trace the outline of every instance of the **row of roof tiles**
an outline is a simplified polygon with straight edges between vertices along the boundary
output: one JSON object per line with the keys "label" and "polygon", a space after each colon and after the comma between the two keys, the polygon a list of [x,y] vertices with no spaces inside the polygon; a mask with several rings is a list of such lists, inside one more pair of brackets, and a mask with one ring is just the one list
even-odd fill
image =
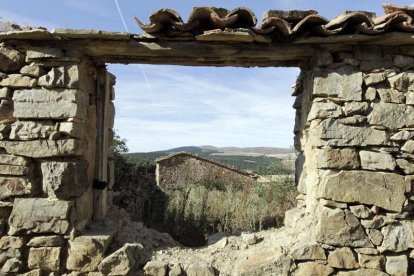
{"label": "row of roof tiles", "polygon": [[385,15],[378,17],[373,13],[362,11],[346,12],[338,16],[331,20],[326,19],[313,10],[303,11],[287,11],[273,10],[265,12],[261,23],[257,27],[257,19],[253,12],[246,8],[238,8],[231,11],[222,8],[208,7],[195,7],[185,23],[176,11],[169,9],[161,9],[150,16],[148,25],[134,18],[139,27],[147,33],[154,35],[160,34],[164,35],[177,36],[189,34],[197,35],[205,33],[212,30],[245,29],[253,32],[258,35],[268,36],[274,40],[289,40],[301,36],[330,36],[342,34],[360,34],[373,35],[382,33],[395,31],[404,32],[414,32],[413,17],[414,19],[414,9],[410,7],[406,7],[384,4]]}

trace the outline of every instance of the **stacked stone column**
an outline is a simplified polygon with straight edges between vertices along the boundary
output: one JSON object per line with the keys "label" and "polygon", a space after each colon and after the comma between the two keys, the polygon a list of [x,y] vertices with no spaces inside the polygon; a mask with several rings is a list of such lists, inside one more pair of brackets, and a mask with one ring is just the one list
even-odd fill
{"label": "stacked stone column", "polygon": [[16,48],[3,44],[0,47],[0,240],[0,274],[13,275],[31,271],[35,273],[55,273],[59,274],[66,270],[65,263],[67,256],[67,240],[79,230],[81,230],[91,221],[93,206],[92,187],[94,171],[96,124],[96,112],[94,104],[96,89],[96,66],[86,58],[72,51],[64,51],[58,48],[22,46]]}
{"label": "stacked stone column", "polygon": [[287,213],[286,225],[304,230],[303,240],[290,251],[295,263],[295,274],[300,275],[328,275],[334,273],[341,275],[406,275],[414,257],[414,225],[412,221],[412,208],[413,204],[412,183],[414,171],[414,73],[411,69],[414,64],[414,52],[408,47],[350,47],[348,52],[319,52],[311,61],[312,66],[303,70],[294,90],[297,99],[294,106],[297,110],[295,146],[300,153],[297,164],[297,178],[300,195],[297,207]]}

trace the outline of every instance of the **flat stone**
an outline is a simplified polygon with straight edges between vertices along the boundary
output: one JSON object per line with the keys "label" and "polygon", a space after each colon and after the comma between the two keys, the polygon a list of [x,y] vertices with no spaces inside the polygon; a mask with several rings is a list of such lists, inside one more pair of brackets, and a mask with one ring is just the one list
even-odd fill
{"label": "flat stone", "polygon": [[6,87],[17,88],[29,88],[37,86],[38,80],[24,75],[18,74],[11,74],[7,76],[7,78],[1,80],[0,82],[0,86]]}
{"label": "flat stone", "polygon": [[393,89],[389,89],[379,88],[377,91],[379,95],[382,102],[389,103],[395,103],[400,104],[405,103],[405,94],[397,90]]}
{"label": "flat stone", "polygon": [[170,269],[168,276],[181,276],[183,275],[183,271],[180,265],[181,264],[175,264],[171,266]]}
{"label": "flat stone", "polygon": [[93,235],[95,234],[89,234],[77,237],[74,239],[69,241],[68,257],[66,263],[66,268],[69,270],[74,270],[84,272],[89,272],[94,271],[97,269],[103,258],[105,253],[112,241],[115,233],[111,232],[110,233]]}
{"label": "flat stone", "polygon": [[1,269],[1,272],[4,273],[14,273],[18,272],[22,269],[24,264],[23,263],[22,261],[16,258],[10,258],[12,259],[8,259],[3,265]]}
{"label": "flat stone", "polygon": [[364,83],[368,86],[380,83],[386,80],[387,76],[387,73],[383,72],[379,73],[372,73],[365,75],[364,79]]}
{"label": "flat stone", "polygon": [[386,259],[386,267],[385,271],[390,274],[393,275],[407,275],[408,265],[407,255],[400,255],[398,256],[387,256]]}
{"label": "flat stone", "polygon": [[351,211],[356,217],[364,219],[371,217],[373,214],[371,210],[367,207],[363,205],[353,205],[355,206],[350,206],[350,209]]}
{"label": "flat stone", "polygon": [[322,172],[320,185],[318,187],[317,198],[323,198],[330,199],[335,201],[353,203],[359,203],[378,206],[390,211],[401,212],[405,198],[405,189],[407,182],[403,176],[393,173],[374,172],[364,171],[342,171],[338,172],[326,170]]}
{"label": "flat stone", "polygon": [[395,219],[385,216],[381,215],[377,215],[370,219],[363,219],[362,218],[361,223],[365,228],[374,229],[379,229],[384,226],[387,225],[391,224],[396,222]]}
{"label": "flat stone", "polygon": [[394,75],[396,76],[388,77],[388,80],[392,88],[396,89],[402,92],[408,92],[408,91],[410,87],[413,83],[414,81],[413,74],[411,73],[404,72],[402,73]]}
{"label": "flat stone", "polygon": [[30,159],[24,157],[7,154],[0,154],[0,164],[7,165],[24,166],[28,166],[30,163]]}
{"label": "flat stone", "polygon": [[400,55],[395,55],[393,59],[393,62],[394,66],[401,68],[404,68],[413,66],[414,62],[414,58],[413,57]]}
{"label": "flat stone", "polygon": [[20,73],[23,75],[29,76],[32,77],[39,77],[45,74],[45,70],[41,67],[40,66],[33,63],[32,64],[24,66],[24,67],[20,69]]}
{"label": "flat stone", "polygon": [[362,268],[357,270],[351,271],[342,271],[338,272],[337,276],[389,276],[389,274],[383,272],[378,270],[368,269]]}
{"label": "flat stone", "polygon": [[22,66],[24,65],[25,61],[24,55],[11,47],[6,46],[0,46],[0,71],[7,72],[9,72],[17,70]]}
{"label": "flat stone", "polygon": [[55,58],[59,59],[64,57],[63,52],[61,49],[48,47],[32,47],[27,50],[26,54],[26,58],[29,60],[38,59],[51,58]]}
{"label": "flat stone", "polygon": [[375,256],[362,254],[358,254],[358,257],[359,265],[363,268],[378,270],[384,270],[385,266],[385,257],[383,256]]}
{"label": "flat stone", "polygon": [[318,244],[317,243],[302,242],[298,243],[297,243],[290,249],[289,253],[292,259],[297,260],[326,260],[326,257],[324,249]]}
{"label": "flat stone", "polygon": [[406,104],[413,105],[414,105],[414,92],[407,92],[406,95]]}
{"label": "flat stone", "polygon": [[29,195],[34,191],[36,187],[35,186],[32,182],[25,178],[19,177],[11,177],[4,176],[0,177],[0,200],[2,200],[7,198],[16,196]]}
{"label": "flat stone", "polygon": [[310,110],[307,116],[307,120],[310,121],[315,119],[326,118],[331,118],[340,117],[342,114],[342,110],[341,106],[331,102],[323,103],[325,102],[314,102],[312,105]]}
{"label": "flat stone", "polygon": [[380,145],[385,145],[388,143],[387,134],[385,131],[364,127],[351,126],[338,123],[335,119],[326,119],[319,125],[315,128],[310,130],[310,136],[312,137],[309,141],[312,145],[317,146],[335,146],[342,147],[357,146]]}
{"label": "flat stone", "polygon": [[60,267],[60,263],[61,257],[60,258],[61,248],[59,247],[40,247],[38,248],[32,247],[29,252],[28,263],[28,267],[31,269],[40,269],[44,271],[59,271]]}
{"label": "flat stone", "polygon": [[360,63],[360,71],[364,72],[368,72],[379,69],[381,70],[384,69],[389,69],[393,68],[393,64],[391,59],[379,59],[377,60],[362,60]]}
{"label": "flat stone", "polygon": [[334,269],[328,266],[322,264],[316,263],[309,262],[305,263],[300,263],[298,264],[296,269],[293,271],[292,275],[297,276],[307,276],[311,275],[326,276],[331,275],[334,271]]}
{"label": "flat stone", "polygon": [[[98,268],[100,272],[104,275],[130,275],[129,273],[137,269],[144,264],[144,260],[141,256],[144,249],[141,244],[137,244],[127,243],[121,248],[115,252],[103,259]],[[147,274],[152,275],[159,275],[157,274],[149,274],[149,271],[155,271],[155,268],[159,266],[156,265],[152,266],[147,264],[144,268]],[[165,263],[165,270],[164,274],[165,276],[167,267]]]}
{"label": "flat stone", "polygon": [[395,141],[406,141],[412,138],[413,136],[413,135],[410,131],[404,130],[402,130],[391,136],[390,140]]}
{"label": "flat stone", "polygon": [[41,168],[43,179],[43,190],[50,198],[67,199],[80,196],[87,190],[89,185],[88,178],[88,163],[85,161],[68,162],[50,161],[43,161],[41,164]]}
{"label": "flat stone", "polygon": [[[144,266],[144,270],[146,275],[155,276],[163,276],[167,275],[167,273],[168,267],[166,262],[160,261],[150,261]],[[120,274],[123,275],[127,275],[125,274]]]}
{"label": "flat stone", "polygon": [[408,153],[414,153],[414,141],[410,140],[408,141],[402,146],[401,150]]}
{"label": "flat stone", "polygon": [[4,236],[0,238],[0,249],[4,250],[9,248],[18,249],[22,248],[25,244],[25,240],[21,237],[8,236]]}
{"label": "flat stone", "polygon": [[406,221],[401,221],[403,222],[388,225],[382,228],[381,232],[384,238],[381,244],[378,248],[379,252],[384,252],[388,251],[393,252],[400,252],[405,251],[409,248],[414,248],[414,224],[410,222]]}
{"label": "flat stone", "polygon": [[13,207],[9,220],[10,229],[8,234],[12,235],[20,233],[28,234],[35,233],[47,233],[66,234],[69,228],[69,212],[71,207],[71,203],[67,201],[51,200],[43,198],[16,198]]}
{"label": "flat stone", "polygon": [[325,148],[318,149],[316,153],[317,159],[317,167],[321,169],[329,168],[346,169],[355,169],[359,167],[359,159],[356,150],[352,148],[340,149],[333,148],[329,147],[323,147]]}
{"label": "flat stone", "polygon": [[359,267],[359,265],[355,258],[354,254],[351,249],[347,247],[343,247],[343,248],[338,249],[329,254],[328,259],[328,265],[335,268],[346,269],[360,268]]}
{"label": "flat stone", "polygon": [[208,265],[204,264],[196,263],[194,263],[190,265],[186,271],[187,275],[188,276],[215,276],[215,272],[214,268]]}
{"label": "flat stone", "polygon": [[11,165],[6,165],[0,164],[0,174],[3,175],[19,176],[23,176],[29,174],[30,170],[30,168],[28,167],[19,166]]}
{"label": "flat stone", "polygon": [[329,207],[344,209],[347,209],[348,207],[349,206],[345,203],[338,202],[334,201],[328,200],[321,198],[320,200],[319,198],[319,203],[324,206]]}
{"label": "flat stone", "polygon": [[44,139],[48,138],[51,132],[55,130],[55,126],[53,122],[49,121],[36,122],[30,121],[17,121],[11,125],[11,129],[10,138],[12,140],[27,140],[40,139]]}
{"label": "flat stone", "polygon": [[398,130],[404,127],[410,127],[414,126],[414,107],[408,105],[402,104],[386,103],[380,102],[382,103],[372,103],[372,107],[373,109],[371,113],[368,117],[368,122],[372,125],[383,126],[389,129],[394,130]]}
{"label": "flat stone", "polygon": [[332,70],[324,70],[324,69],[314,72],[313,87],[313,95],[318,96],[331,96],[338,97],[345,101],[360,101],[362,98],[362,88],[363,76],[361,72],[354,71],[352,67],[345,66]]}
{"label": "flat stone", "polygon": [[47,88],[79,88],[79,74],[78,65],[69,65],[67,66],[61,66],[56,68],[52,68],[47,74],[39,78],[39,86]]}
{"label": "flat stone", "polygon": [[62,237],[63,236],[56,235],[53,235],[49,236],[38,236],[31,239],[27,244],[27,246],[32,247],[55,247],[63,245],[64,241]]}
{"label": "flat stone", "polygon": [[366,247],[373,247],[368,237],[356,217],[348,210],[335,209],[319,206],[318,222],[316,226],[316,240],[319,242],[334,246]]}
{"label": "flat stone", "polygon": [[404,172],[406,174],[414,174],[414,162],[411,161],[411,162],[405,159],[397,159],[396,162],[399,168],[401,168]]}
{"label": "flat stone", "polygon": [[361,162],[361,166],[363,169],[370,170],[387,170],[392,171],[394,170],[396,166],[396,162],[390,153],[383,153],[368,151],[360,151],[359,153]]}
{"label": "flat stone", "polygon": [[11,248],[3,250],[1,248],[0,250],[0,267],[9,259],[13,258],[22,259],[23,256],[21,251],[23,251],[20,249]]}
{"label": "flat stone", "polygon": [[381,232],[379,230],[375,229],[368,229],[368,235],[371,240],[372,243],[377,246],[381,244],[383,240],[383,236]]}
{"label": "flat stone", "polygon": [[353,249],[359,254],[372,255],[378,255],[379,253],[379,251],[377,249],[373,248],[357,248]]}
{"label": "flat stone", "polygon": [[12,93],[11,89],[7,87],[4,87],[0,89],[0,98],[2,99],[6,98],[10,98],[12,97]]}
{"label": "flat stone", "polygon": [[59,124],[59,132],[62,132],[70,136],[71,137],[79,139],[83,139],[84,137],[85,130],[86,126],[84,123],[76,122],[62,122],[60,123]]}
{"label": "flat stone", "polygon": [[89,102],[89,95],[86,93],[79,90],[71,89],[57,89],[53,90],[37,89],[33,89],[29,90],[19,90],[15,91],[13,96],[14,106],[14,117],[27,119],[31,118],[46,119],[60,119],[73,118],[86,119]]}
{"label": "flat stone", "polygon": [[376,97],[377,93],[377,90],[376,89],[372,87],[368,87],[365,93],[365,100],[369,101],[373,101]]}
{"label": "flat stone", "polygon": [[12,154],[16,154],[28,157],[35,158],[55,157],[62,156],[78,156],[82,155],[85,149],[85,145],[84,141],[73,139],[69,139],[65,140],[59,140],[55,141],[51,140],[44,140],[22,141],[0,141],[0,147],[3,147],[7,153]]}
{"label": "flat stone", "polygon": [[355,115],[351,117],[341,118],[338,119],[338,123],[345,125],[358,125],[365,124],[367,120],[367,117],[365,116],[359,115]]}
{"label": "flat stone", "polygon": [[346,102],[344,106],[344,112],[346,116],[351,116],[359,114],[365,114],[368,108],[368,103],[364,102]]}

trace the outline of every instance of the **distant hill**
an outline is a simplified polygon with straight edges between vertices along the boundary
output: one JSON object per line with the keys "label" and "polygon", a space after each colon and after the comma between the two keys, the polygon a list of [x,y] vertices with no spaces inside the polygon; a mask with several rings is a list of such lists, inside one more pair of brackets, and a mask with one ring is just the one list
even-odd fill
{"label": "distant hill", "polygon": [[239,168],[240,169],[263,175],[264,174],[290,174],[292,171],[290,166],[286,166],[285,159],[291,160],[295,154],[292,149],[267,147],[250,147],[246,148],[232,147],[216,147],[207,145],[209,146],[186,146],[160,151],[148,152],[128,153],[124,155],[131,162],[138,164],[155,164],[155,160],[160,157],[180,152],[187,152],[192,154],[196,154],[202,157],[210,159]]}

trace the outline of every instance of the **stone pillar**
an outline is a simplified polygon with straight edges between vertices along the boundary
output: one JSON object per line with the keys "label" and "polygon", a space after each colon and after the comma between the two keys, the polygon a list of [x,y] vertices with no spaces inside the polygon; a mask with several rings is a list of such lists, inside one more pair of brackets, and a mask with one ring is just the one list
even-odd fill
{"label": "stone pillar", "polygon": [[414,63],[413,52],[408,48],[364,47],[353,46],[346,52],[320,52],[311,60],[309,68],[304,68],[294,90],[297,99],[294,106],[297,110],[295,146],[300,153],[297,163],[298,206],[287,213],[286,225],[300,230],[297,247],[291,254],[296,264],[295,275],[309,275],[313,273],[324,275],[335,272],[339,275],[407,275],[408,266],[413,263],[414,234],[412,181],[414,173],[414,72],[410,69]]}
{"label": "stone pillar", "polygon": [[17,49],[1,43],[0,48],[0,230],[0,275],[20,275],[31,270],[40,272],[62,274],[66,269],[63,261],[67,258],[67,243],[71,236],[91,221],[93,206],[92,188],[94,173],[96,122],[95,93],[96,75],[95,65],[87,58],[72,52],[50,47],[34,47],[22,45]]}

